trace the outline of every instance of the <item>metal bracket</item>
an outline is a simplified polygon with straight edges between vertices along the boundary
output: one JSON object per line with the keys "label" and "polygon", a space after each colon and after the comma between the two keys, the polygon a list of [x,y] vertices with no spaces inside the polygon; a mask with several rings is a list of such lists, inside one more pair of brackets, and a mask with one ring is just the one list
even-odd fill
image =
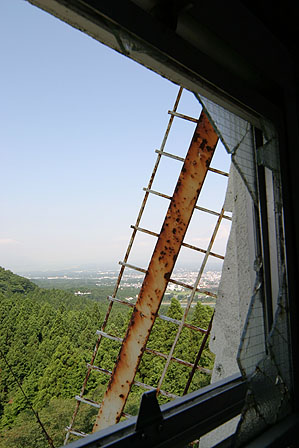
{"label": "metal bracket", "polygon": [[163,417],[156,396],[156,390],[151,390],[143,393],[142,397],[139,411],[135,427],[135,432],[139,431],[144,432],[145,428],[153,425],[157,425],[157,429],[161,425],[163,421]]}
{"label": "metal bracket", "polygon": [[265,166],[271,170],[271,171],[278,172],[279,170],[279,161],[277,156],[275,153],[275,147],[276,143],[274,139],[270,139],[269,141],[259,146],[256,151],[257,161],[257,163],[260,167],[260,165]]}

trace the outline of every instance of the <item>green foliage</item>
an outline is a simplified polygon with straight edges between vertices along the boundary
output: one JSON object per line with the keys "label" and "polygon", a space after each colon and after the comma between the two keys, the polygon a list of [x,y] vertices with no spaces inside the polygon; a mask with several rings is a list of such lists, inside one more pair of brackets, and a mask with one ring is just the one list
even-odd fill
{"label": "green foliage", "polygon": [[0,292],[6,294],[14,293],[19,292],[23,294],[34,290],[37,288],[36,285],[31,282],[27,279],[20,276],[14,274],[10,271],[0,267]]}
{"label": "green foliage", "polygon": [[202,303],[201,302],[197,302],[192,318],[192,323],[197,326],[204,329],[207,329],[211,318],[213,313],[213,309],[208,306],[202,305]]}
{"label": "green foliage", "polygon": [[[74,407],[74,396],[80,392],[86,371],[86,364],[90,359],[96,339],[96,330],[100,328],[108,305],[88,297],[79,297],[66,290],[48,289],[41,289],[29,281],[0,268],[0,348],[5,357],[0,359],[0,448],[43,448],[48,446],[47,441],[28,406],[28,402],[19,388],[5,361],[9,363],[30,402],[39,415],[56,446],[62,446],[64,437],[64,428],[69,424]],[[172,322],[156,319],[147,347],[168,355],[179,325]],[[156,387],[165,365],[165,359],[145,352],[138,370],[136,380]],[[175,357],[186,360],[192,364],[196,357],[204,335],[184,327],[174,353]],[[162,385],[162,389],[178,395],[182,395],[191,368],[172,361]],[[132,311],[115,304],[105,331],[123,339]],[[111,371],[117,358],[120,346],[119,342],[103,338],[94,364]],[[87,383],[86,393],[90,399],[101,402],[109,377],[105,373],[92,372]],[[76,427],[85,432],[91,432],[97,409],[82,404],[76,422]],[[191,324],[207,329],[212,313],[212,309],[198,302],[193,311]],[[137,413],[143,390],[134,386],[124,410],[132,415]],[[178,300],[173,298],[169,307],[162,311],[170,317],[181,321],[183,310]],[[194,390],[208,384],[211,376],[196,370],[190,390]],[[212,368],[214,359],[207,347],[203,350],[201,365],[208,369]],[[165,402],[165,396],[159,400]]]}
{"label": "green foliage", "polygon": [[[28,280],[0,268],[0,348],[6,359],[0,358],[0,447],[44,447],[44,438],[29,409],[27,401],[6,364],[10,365],[30,402],[43,415],[46,408],[49,412],[57,406],[52,403],[59,403],[68,402],[70,410],[66,419],[56,419],[56,426],[52,429],[54,435],[59,432],[61,438],[64,433],[64,425],[68,424],[74,407],[74,396],[80,391],[86,371],[86,364],[90,359],[96,337],[95,333],[101,323],[105,310],[104,306],[91,300],[84,300],[69,292],[56,290],[42,290]],[[98,387],[98,381],[92,378],[87,387],[90,393]],[[64,441],[60,439],[59,446]]]}

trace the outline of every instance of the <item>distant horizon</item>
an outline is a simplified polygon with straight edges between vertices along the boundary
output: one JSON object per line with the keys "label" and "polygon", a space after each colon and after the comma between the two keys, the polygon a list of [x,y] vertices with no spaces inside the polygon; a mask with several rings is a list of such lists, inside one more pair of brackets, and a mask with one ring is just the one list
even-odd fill
{"label": "distant horizon", "polygon": [[[15,269],[1,265],[0,266],[7,270],[9,270],[18,275],[24,276],[29,274],[34,275],[42,274],[45,275],[56,274],[65,275],[68,273],[91,273],[107,271],[113,272],[117,272],[120,270],[120,266],[118,263],[114,264],[108,263],[105,266],[103,263],[99,264],[93,263],[81,265],[75,266],[70,266],[51,268],[42,269],[38,268],[31,268]],[[176,270],[199,271],[200,266],[192,263],[182,263],[179,265],[174,267],[174,273]],[[208,262],[205,271],[211,271],[220,272],[222,269],[222,264],[218,263]],[[127,268],[127,272],[129,271],[133,272],[135,271]],[[142,267],[147,267],[145,266],[139,266]]]}

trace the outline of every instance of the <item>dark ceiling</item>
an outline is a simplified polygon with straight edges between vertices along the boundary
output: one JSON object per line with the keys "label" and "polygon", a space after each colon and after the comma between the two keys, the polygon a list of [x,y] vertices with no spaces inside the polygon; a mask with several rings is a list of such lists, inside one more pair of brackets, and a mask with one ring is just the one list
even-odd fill
{"label": "dark ceiling", "polygon": [[[243,0],[236,3],[241,4],[267,28],[270,32],[287,50],[293,60],[294,65],[296,72],[296,78],[299,82],[298,48],[297,39],[299,16],[298,12],[299,10],[297,3],[288,1],[284,2],[276,2],[268,0],[257,1],[247,0]],[[211,3],[217,12],[213,18],[213,24],[217,23],[217,27],[221,28],[225,27],[229,28],[230,23],[226,23],[226,19],[223,15],[224,9],[231,16],[231,20],[234,20],[234,1],[224,2],[213,1],[205,2],[197,0],[132,0],[165,25],[174,30],[176,29],[179,15],[185,11],[199,23],[203,23],[205,19],[209,17],[208,23],[211,19]],[[236,26],[238,20],[235,16]]]}

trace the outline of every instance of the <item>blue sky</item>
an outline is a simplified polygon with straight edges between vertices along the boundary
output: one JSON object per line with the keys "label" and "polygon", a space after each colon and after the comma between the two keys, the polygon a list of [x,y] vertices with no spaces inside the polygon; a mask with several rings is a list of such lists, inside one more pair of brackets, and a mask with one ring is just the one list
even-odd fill
{"label": "blue sky", "polygon": [[[154,151],[160,146],[169,118],[167,111],[171,109],[178,91],[177,86],[22,0],[0,1],[0,52],[1,56],[0,113],[1,188],[0,265],[15,271],[57,269],[93,263],[100,267],[108,266],[118,268],[117,264],[124,254],[143,196],[142,188],[146,186],[156,158]],[[187,149],[195,126],[190,123],[177,120],[166,150],[182,156]],[[155,188],[171,195],[181,165],[164,157]],[[167,202],[152,198],[144,218],[144,226],[159,231]],[[144,266],[154,243],[154,239],[141,237],[131,260]],[[179,111],[188,115],[199,116],[200,108],[192,93],[184,92]],[[203,198],[213,209],[221,207],[218,193],[211,194],[211,189]],[[227,169],[228,164],[222,147],[213,166]],[[190,228],[188,243],[206,243],[207,235],[199,236]],[[206,234],[213,224],[207,222]],[[220,191],[226,188],[220,184]]]}

